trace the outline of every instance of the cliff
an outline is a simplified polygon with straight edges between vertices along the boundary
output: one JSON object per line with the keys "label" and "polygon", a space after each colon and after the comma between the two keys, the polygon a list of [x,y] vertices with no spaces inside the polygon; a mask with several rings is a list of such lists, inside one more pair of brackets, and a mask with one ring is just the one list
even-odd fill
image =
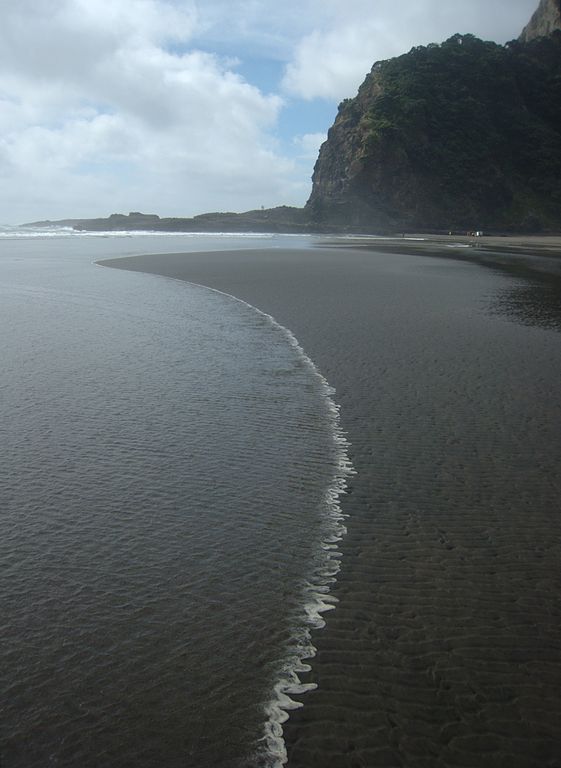
{"label": "cliff", "polygon": [[537,38],[551,35],[556,30],[561,30],[561,0],[540,0],[539,6],[528,24],[524,29],[520,37],[521,42],[527,42]]}
{"label": "cliff", "polygon": [[471,35],[456,35],[440,45],[415,48],[404,56],[375,64],[354,98],[343,101],[314,168],[312,193],[305,210],[316,228],[327,222],[349,229],[371,231],[426,229],[499,229],[513,231],[561,230],[561,32],[525,42],[515,41],[504,46],[480,40]]}

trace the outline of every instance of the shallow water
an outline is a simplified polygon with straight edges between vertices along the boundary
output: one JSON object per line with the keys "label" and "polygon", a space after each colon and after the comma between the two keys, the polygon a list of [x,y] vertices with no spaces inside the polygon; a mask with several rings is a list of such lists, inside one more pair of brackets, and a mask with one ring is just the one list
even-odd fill
{"label": "shallow water", "polygon": [[556,279],[523,277],[461,260],[341,249],[271,252],[175,256],[135,260],[134,267],[175,274],[233,292],[264,309],[290,328],[336,390],[356,472],[341,506],[348,515],[341,569],[332,593],[340,600],[325,629],[313,636],[318,651],[304,680],[317,684],[285,726],[290,768],[453,768],[537,768],[561,766],[561,399],[560,289]]}
{"label": "shallow water", "polygon": [[[146,249],[146,238],[49,238],[6,238],[0,244],[0,318],[2,333],[0,476],[0,610],[4,635],[0,651],[1,763],[3,768],[59,766],[217,766],[278,765],[284,756],[279,727],[285,695],[303,658],[310,653],[309,628],[318,622],[324,594],[338,567],[336,544],[342,529],[336,513],[335,475],[341,474],[342,445],[335,440],[336,418],[326,385],[290,335],[266,316],[226,296],[196,286],[96,267],[91,260]],[[197,240],[197,249],[221,247],[223,238]],[[150,249],[163,248],[161,238],[150,238]]]}
{"label": "shallow water", "polygon": [[[191,256],[181,275],[246,299],[290,328],[336,390],[357,473],[343,502],[348,533],[341,543],[342,567],[331,594],[340,600],[325,629],[312,635],[318,652],[304,681],[317,686],[285,726],[290,765],[295,768],[479,766],[529,768],[558,765],[561,758],[561,557],[560,475],[561,427],[559,287],[462,262],[394,254],[282,250],[282,240],[252,243],[264,250]],[[170,369],[172,389],[198,381],[199,399],[212,366],[199,365],[192,379],[187,359],[204,360],[204,343],[190,351],[185,313],[198,289],[144,276],[90,270],[76,302],[72,256],[63,264],[36,259],[45,297],[62,291],[91,332],[95,360],[110,359],[114,334],[129,339],[109,368],[113,403],[126,385],[117,375],[130,349],[133,369],[144,359],[133,389],[146,382],[154,415],[151,430],[164,423],[159,476],[170,479],[160,489],[149,471],[157,457],[146,437],[142,449],[150,458],[117,497],[134,500],[123,521],[117,513],[121,503],[93,505],[92,546],[58,555],[57,498],[51,498],[56,528],[38,528],[61,562],[104,586],[97,604],[85,587],[86,606],[113,608],[113,617],[94,632],[78,599],[71,625],[84,628],[63,668],[78,671],[76,687],[52,686],[54,667],[31,631],[66,625],[61,602],[49,624],[34,625],[25,593],[12,590],[13,616],[21,615],[27,655],[2,666],[11,716],[17,700],[24,703],[10,723],[23,722],[26,731],[11,730],[8,746],[30,745],[27,753],[7,752],[16,765],[66,764],[149,765],[186,765],[232,765],[275,761],[257,740],[264,732],[275,685],[298,665],[299,644],[310,650],[301,612],[318,551],[309,543],[325,537],[325,484],[333,474],[333,422],[325,408],[325,387],[285,333],[269,319],[214,293],[233,313],[213,318],[206,291],[195,315],[207,319],[201,333],[220,351],[219,335],[242,363],[246,340],[251,372],[257,360],[263,375],[256,381],[226,364],[233,429],[222,433],[222,421],[209,430],[237,446],[229,472],[235,487],[244,489],[241,508],[268,513],[232,519],[218,500],[212,522],[227,523],[227,550],[214,546],[215,526],[202,526],[210,493],[220,495],[222,462],[200,461],[213,469],[206,485],[187,484],[195,512],[187,515],[188,543],[177,536],[186,516],[166,496],[172,483],[182,485],[200,459],[198,446],[181,462],[175,458],[191,437],[188,429],[176,440],[177,423],[197,425],[200,411],[178,397],[166,407],[159,372]],[[139,550],[135,579],[146,573],[142,561],[160,562],[150,614],[138,616],[149,642],[141,645],[121,588]],[[277,391],[271,371],[299,396],[314,394],[312,410],[286,410],[290,397],[256,398],[257,410],[239,411],[242,389]],[[48,672],[35,699],[62,714],[63,729],[36,718],[24,688],[47,668]],[[90,647],[102,673],[118,651],[126,678],[108,674],[103,689],[78,655]],[[26,327],[33,361],[11,349],[22,382],[43,345],[34,341],[35,321]],[[291,455],[271,472],[280,455],[268,448],[273,413],[281,413],[279,446],[290,444]],[[258,579],[239,565],[239,530],[251,545],[247,560],[275,578]],[[234,440],[245,424],[256,435],[257,473],[249,459],[247,440]],[[113,463],[126,466],[120,431],[110,431]],[[47,559],[31,534],[26,546],[48,577]],[[92,258],[119,254],[119,247],[87,243]],[[151,268],[176,275],[179,261],[160,256]],[[90,703],[84,718],[69,708],[85,690]],[[103,579],[110,554],[119,565],[114,583]],[[128,527],[139,526],[138,549],[127,551]],[[246,247],[244,241],[207,242],[213,250]],[[77,501],[63,520],[63,530],[75,529]],[[145,252],[174,250],[156,239],[145,244]],[[86,501],[103,496],[103,482],[93,483]],[[277,470],[298,481],[275,486]],[[136,433],[150,408],[130,419]],[[298,512],[281,498],[299,493]],[[51,583],[43,578],[34,585],[41,598]],[[191,663],[201,645],[206,649],[201,667]],[[269,540],[272,556],[251,547]],[[215,590],[228,596],[232,604],[211,600]],[[95,382],[100,365],[83,366]],[[24,534],[27,518],[12,516]],[[29,296],[18,282],[23,308]],[[152,370],[163,353],[167,366]],[[313,434],[322,449],[308,449]],[[138,247],[132,238],[126,246],[129,255]],[[152,509],[149,523],[137,510]],[[118,682],[131,680],[130,696]],[[321,504],[307,507],[315,492]],[[42,747],[42,761],[29,750]],[[272,742],[282,760],[282,743]],[[99,403],[95,386],[88,393]]]}

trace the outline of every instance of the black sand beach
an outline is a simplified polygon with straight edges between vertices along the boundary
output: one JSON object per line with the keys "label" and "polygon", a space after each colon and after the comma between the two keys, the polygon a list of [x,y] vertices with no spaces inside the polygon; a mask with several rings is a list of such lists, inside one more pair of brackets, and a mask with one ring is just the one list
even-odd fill
{"label": "black sand beach", "polygon": [[[340,602],[314,640],[318,651],[309,680],[319,684],[285,726],[290,766],[301,768],[432,768],[442,766],[525,768],[561,765],[561,399],[560,290],[553,251],[532,260],[532,248],[517,245],[520,265],[513,270],[499,244],[488,242],[476,252],[499,271],[470,262],[463,251],[446,252],[441,244],[370,244],[363,242],[305,250],[250,250],[146,256],[102,262],[107,266],[153,273],[207,285],[238,297],[271,314],[293,333],[335,389],[357,474],[342,505],[349,518],[341,571],[334,593]],[[545,271],[542,259],[555,266]]]}

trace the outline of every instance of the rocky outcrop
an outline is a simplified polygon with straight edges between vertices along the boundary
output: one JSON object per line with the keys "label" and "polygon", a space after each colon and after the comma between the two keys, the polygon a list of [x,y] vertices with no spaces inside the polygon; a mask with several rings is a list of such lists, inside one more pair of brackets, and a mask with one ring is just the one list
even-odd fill
{"label": "rocky outcrop", "polygon": [[520,37],[521,42],[527,42],[537,38],[550,35],[556,30],[561,30],[561,0],[540,0],[539,6],[528,24],[524,29]]}
{"label": "rocky outcrop", "polygon": [[404,56],[375,64],[355,98],[343,101],[314,168],[312,193],[305,210],[317,229],[327,223],[351,230],[368,231],[482,229],[517,231],[561,230],[561,32],[525,43],[514,41],[506,46],[482,41],[471,35],[455,35],[443,44],[415,48]]}

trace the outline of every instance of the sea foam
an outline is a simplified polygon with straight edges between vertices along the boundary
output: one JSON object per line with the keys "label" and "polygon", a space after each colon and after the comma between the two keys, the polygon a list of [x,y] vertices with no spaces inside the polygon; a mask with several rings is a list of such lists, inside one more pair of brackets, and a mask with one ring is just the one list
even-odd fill
{"label": "sea foam", "polygon": [[340,498],[346,491],[348,478],[355,473],[349,454],[350,444],[340,422],[340,408],[334,399],[335,391],[305,352],[293,333],[272,316],[240,298],[214,288],[195,283],[191,283],[239,302],[257,313],[283,334],[317,382],[326,407],[326,416],[329,421],[333,445],[333,475],[321,501],[322,521],[316,549],[307,578],[302,590],[300,610],[291,629],[291,637],[280,660],[278,678],[273,686],[270,698],[264,709],[266,718],[261,745],[255,756],[255,764],[267,768],[280,768],[286,764],[288,758],[283,733],[283,724],[288,720],[290,711],[302,707],[302,702],[294,700],[291,696],[299,696],[318,687],[313,683],[301,683],[300,674],[309,672],[311,668],[307,661],[315,657],[316,651],[313,641],[312,632],[323,628],[326,624],[323,614],[335,608],[338,601],[330,592],[340,569],[341,552],[339,544],[346,532]]}

